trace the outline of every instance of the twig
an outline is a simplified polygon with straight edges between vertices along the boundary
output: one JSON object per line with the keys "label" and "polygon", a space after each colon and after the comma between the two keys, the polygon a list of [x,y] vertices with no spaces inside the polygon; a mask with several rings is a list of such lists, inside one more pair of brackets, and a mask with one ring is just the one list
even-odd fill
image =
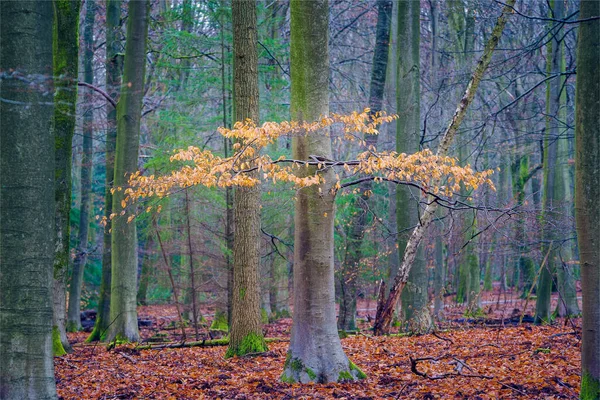
{"label": "twig", "polygon": [[436,331],[434,331],[433,330],[432,335],[440,339],[451,343],[452,344],[454,343],[451,339],[443,337],[438,335]]}
{"label": "twig", "polygon": [[523,392],[524,391],[519,390],[514,387],[507,384],[505,384],[501,382],[499,382],[500,384],[501,385],[505,387],[513,390],[523,395],[523,396],[527,396],[527,393]]}
{"label": "twig", "polygon": [[120,355],[134,364],[135,364],[138,362],[130,356],[124,353],[120,352],[116,353]]}

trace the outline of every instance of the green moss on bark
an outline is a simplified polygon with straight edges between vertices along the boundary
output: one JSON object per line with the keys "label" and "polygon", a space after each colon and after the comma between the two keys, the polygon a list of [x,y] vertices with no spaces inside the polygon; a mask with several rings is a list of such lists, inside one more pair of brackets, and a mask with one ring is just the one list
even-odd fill
{"label": "green moss on bark", "polygon": [[584,372],[581,382],[581,386],[580,399],[583,400],[595,400],[600,398],[600,380],[596,379],[586,372]]}
{"label": "green moss on bark", "polygon": [[351,361],[349,361],[349,367],[351,371],[355,372],[357,378],[362,380],[367,378],[367,375]]}
{"label": "green moss on bark", "polygon": [[62,356],[66,354],[67,354],[61,341],[60,334],[58,327],[55,325],[52,330],[52,339],[53,355],[56,356]]}
{"label": "green moss on bark", "polygon": [[210,328],[210,330],[216,330],[226,332],[228,332],[229,329],[227,321],[227,318],[224,312],[218,312],[215,315],[215,317],[212,322]]}
{"label": "green moss on bark", "polygon": [[239,346],[235,347],[230,346],[225,354],[225,358],[230,358],[234,356],[242,356],[251,353],[259,353],[264,352],[268,350],[264,337],[258,335],[254,333],[250,333],[244,338]]}

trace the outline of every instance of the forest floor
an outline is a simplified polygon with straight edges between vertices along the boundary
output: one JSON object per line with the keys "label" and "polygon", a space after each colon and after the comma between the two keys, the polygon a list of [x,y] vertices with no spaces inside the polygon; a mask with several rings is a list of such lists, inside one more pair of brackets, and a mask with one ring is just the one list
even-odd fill
{"label": "forest floor", "polygon": [[[485,294],[482,300],[486,314],[477,319],[463,317],[464,307],[446,306],[446,321],[440,324],[436,333],[427,335],[374,337],[370,335],[368,321],[362,321],[360,333],[341,340],[346,353],[369,377],[363,381],[332,384],[293,385],[279,382],[287,350],[292,319],[284,319],[265,325],[266,336],[281,339],[270,344],[268,353],[224,360],[226,346],[152,349],[142,350],[132,345],[122,345],[107,351],[105,344],[83,344],[88,333],[80,332],[68,335],[74,345],[72,354],[54,358],[58,393],[63,399],[123,399],[138,398],[183,399],[219,398],[226,399],[421,399],[447,398],[468,399],[553,399],[578,397],[580,380],[580,351],[581,319],[558,320],[552,325],[538,326],[528,323],[518,324],[514,322],[525,308],[525,302],[512,295],[496,304],[497,295]],[[173,305],[139,307],[140,318],[152,320],[152,326],[140,328],[144,340],[161,333],[174,343],[181,341],[181,330],[173,328],[177,313]],[[375,302],[359,301],[359,316],[374,315]],[[195,340],[193,328],[186,328],[187,342]],[[209,339],[206,324],[201,330],[201,339]],[[206,307],[203,314],[210,315],[211,309]],[[526,311],[530,314],[532,305],[528,303]]]}

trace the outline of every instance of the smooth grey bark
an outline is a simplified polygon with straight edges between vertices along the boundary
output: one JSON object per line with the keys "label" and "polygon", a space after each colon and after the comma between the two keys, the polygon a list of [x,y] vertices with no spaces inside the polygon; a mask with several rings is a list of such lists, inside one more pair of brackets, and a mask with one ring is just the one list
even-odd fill
{"label": "smooth grey bark", "polygon": [[54,310],[53,323],[53,351],[55,356],[59,356],[70,350],[70,345],[66,333],[66,281],[70,258],[69,244],[70,236],[71,178],[72,138],[75,130],[76,116],[79,37],[79,22],[80,0],[53,2],[54,15],[53,34],[53,60],[56,92],[54,97],[55,107],[54,121],[55,161],[55,243],[53,305]]}
{"label": "smooth grey bark", "polygon": [[[334,248],[333,244],[335,203],[331,189],[335,179],[332,168],[320,173],[325,182],[321,185],[298,189],[295,208],[294,261],[294,300],[293,323],[289,349],[281,380],[287,382],[334,382],[347,379],[353,380],[364,376],[347,358],[342,348],[336,324],[334,284]],[[329,63],[328,36],[328,23],[329,13],[327,0],[306,1],[302,0],[291,0],[291,116],[293,120],[311,122],[329,113],[328,89]],[[306,136],[293,136],[292,143],[294,159],[307,160],[310,154],[332,159],[330,132],[326,129]],[[317,170],[313,167],[299,169],[298,175],[314,174]]]}
{"label": "smooth grey bark", "polygon": [[[575,166],[576,179],[575,194],[576,223],[580,253],[581,277],[583,302],[582,343],[582,377],[580,399],[600,399],[600,306],[600,237],[597,230],[600,225],[600,112],[600,71],[598,67],[600,60],[600,20],[585,21],[580,24],[577,51],[576,102],[575,129],[576,143]],[[581,0],[578,18],[583,19],[600,16],[600,2]]]}
{"label": "smooth grey bark", "polygon": [[[69,289],[69,297],[67,317],[67,331],[73,332],[81,329],[80,307],[84,270],[87,262],[88,248],[88,233],[90,214],[90,203],[92,171],[93,127],[93,92],[89,88],[84,91],[84,103],[87,109],[83,112],[83,125],[82,129],[83,139],[80,178],[81,197],[80,204],[80,217],[78,231],[77,247],[73,267]],[[83,58],[84,82],[93,85],[93,67],[94,43],[93,32],[96,9],[95,0],[86,0],[86,14],[84,22],[83,43]]]}
{"label": "smooth grey bark", "polygon": [[0,369],[0,398],[8,400],[38,399],[56,399],[56,393],[54,376],[52,338],[53,308],[53,269],[55,250],[55,224],[54,191],[55,147],[52,120],[54,111],[53,64],[53,3],[46,1],[1,1],[0,6],[0,70],[2,74],[0,81],[2,97],[0,104],[0,172],[0,358],[2,365]]}
{"label": "smooth grey bark", "polygon": [[[360,264],[362,257],[362,248],[369,207],[372,181],[364,181],[359,187],[360,196],[355,199],[358,211],[349,223],[350,227],[347,238],[346,253],[344,259],[344,264],[341,269],[339,286],[341,291],[338,320],[338,328],[342,330],[356,330],[356,323],[357,281],[360,274]],[[378,12],[376,31],[376,40],[370,86],[369,105],[372,114],[382,111],[382,105],[386,80],[389,50],[392,4],[392,0],[378,0],[377,4]],[[366,146],[376,146],[379,135],[365,135]]]}
{"label": "smooth grey bark", "polygon": [[[234,234],[233,243],[233,286],[231,316],[230,339],[226,357],[238,356],[267,350],[262,331],[260,304],[260,286],[259,282],[260,266],[260,243],[258,239],[261,235],[260,226],[260,186],[250,187],[235,187],[233,202]],[[234,121],[244,121],[249,118],[258,124],[259,110],[258,56],[256,1],[234,0],[232,4],[232,16],[234,40]],[[258,177],[257,173],[253,173],[253,177]]]}
{"label": "smooth grey bark", "polygon": [[[420,121],[420,3],[408,0],[398,1],[397,62],[397,82],[396,95],[398,115],[396,139],[396,152],[410,154],[418,151],[421,136]],[[413,331],[428,331],[431,327],[428,306],[427,273],[422,246],[420,246],[408,277],[408,281],[401,295],[402,307],[402,319],[406,329]],[[397,187],[396,192],[396,214],[398,231],[406,231],[398,236],[398,245],[399,257],[403,256],[410,234],[410,228],[418,224],[420,191],[404,187]]]}
{"label": "smooth grey bark", "polygon": [[[114,188],[126,187],[129,176],[137,170],[139,145],[141,110],[144,88],[146,49],[150,9],[148,1],[131,1],[129,7],[122,92],[117,108],[117,137],[115,155]],[[124,209],[121,203],[124,199],[124,190],[117,189],[113,195],[113,212],[117,215],[112,221],[112,234],[111,239],[112,249],[111,258],[112,270],[110,315],[111,323],[107,336],[108,342],[115,339],[135,342],[139,340],[136,305],[138,258],[136,227],[134,222],[128,223],[127,219],[136,210]]]}
{"label": "smooth grey bark", "polygon": [[[117,132],[117,110],[107,103],[107,123],[105,164],[106,168],[104,204],[104,215],[106,222],[103,232],[102,272],[97,315],[94,329],[86,341],[88,342],[101,340],[106,333],[110,322],[111,259],[111,236],[112,192],[114,176],[114,163]],[[120,12],[121,0],[106,0],[106,47],[107,51],[106,62],[106,84],[107,92],[111,98],[117,101],[120,89],[122,56],[119,55],[120,43]]]}

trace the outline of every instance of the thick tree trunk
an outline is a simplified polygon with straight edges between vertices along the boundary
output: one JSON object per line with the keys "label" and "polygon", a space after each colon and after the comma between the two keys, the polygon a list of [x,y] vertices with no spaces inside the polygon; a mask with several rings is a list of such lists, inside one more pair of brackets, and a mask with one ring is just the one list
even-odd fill
{"label": "thick tree trunk", "polygon": [[[331,190],[335,177],[332,169],[328,169],[320,174],[326,182],[318,187],[312,186],[298,190],[295,211],[294,280],[294,304],[293,323],[289,350],[281,380],[287,382],[331,382],[356,379],[364,376],[347,358],[342,348],[335,320],[336,315],[334,288],[334,248],[333,243],[335,203]],[[328,0],[309,1],[291,0],[291,115],[293,120],[311,122],[329,113],[328,90],[329,63],[328,40]],[[294,159],[307,160],[310,154],[332,159],[331,140],[327,129],[307,136],[297,136],[292,139]],[[302,168],[298,174],[315,174],[315,168]]]}
{"label": "thick tree trunk", "polygon": [[[93,341],[102,340],[108,329],[110,322],[111,272],[111,228],[112,224],[110,218],[112,211],[112,192],[114,176],[114,163],[117,132],[117,110],[107,103],[107,128],[105,160],[105,179],[104,214],[106,221],[103,232],[102,272],[97,315],[94,329],[86,341]],[[106,47],[107,51],[106,62],[106,86],[108,94],[116,101],[120,91],[122,58],[119,54],[120,13],[121,0],[106,0]]]}
{"label": "thick tree trunk", "polygon": [[[80,182],[81,193],[80,212],[77,246],[69,290],[69,298],[66,331],[73,332],[81,329],[80,307],[84,270],[87,261],[88,247],[88,236],[90,205],[92,168],[93,128],[93,92],[87,88],[83,98],[86,109],[83,114],[83,125],[82,129],[83,139]],[[93,31],[96,9],[95,0],[88,0],[86,4],[86,14],[84,24],[83,53],[84,82],[93,85],[93,62],[94,46]]]}
{"label": "thick tree trunk", "polygon": [[54,13],[53,58],[55,82],[56,87],[54,124],[55,142],[55,224],[54,295],[53,342],[55,355],[63,355],[66,351],[70,351],[70,346],[66,333],[66,280],[70,257],[69,246],[70,230],[71,186],[71,166],[72,140],[76,121],[75,117],[77,96],[78,59],[79,42],[78,38],[80,1],[55,1],[54,6]]}
{"label": "thick tree trunk", "polygon": [[[128,18],[122,93],[117,108],[117,134],[114,177],[114,187],[119,188],[126,187],[128,177],[137,170],[141,112],[144,87],[146,48],[149,18],[149,3],[145,1],[134,1],[129,3],[129,14]],[[124,209],[121,203],[124,199],[124,190],[117,190],[113,194],[113,211],[117,216],[112,221],[112,234],[111,239],[112,249],[111,260],[112,270],[110,316],[111,322],[107,337],[108,342],[116,339],[132,341],[139,341],[136,306],[138,251],[137,247],[136,224],[127,220],[136,210]]]}
{"label": "thick tree trunk", "polygon": [[[576,173],[575,201],[577,230],[580,253],[581,277],[583,299],[582,352],[582,378],[580,399],[600,399],[600,306],[600,237],[597,230],[600,225],[600,112],[600,70],[598,66],[600,50],[600,21],[596,19],[580,23],[577,53],[576,101],[576,157],[575,161]],[[581,0],[578,18],[583,19],[600,16],[600,2]]]}
{"label": "thick tree trunk", "polygon": [[[251,187],[239,187],[235,189],[233,203],[234,225],[233,260],[233,285],[230,336],[230,341],[226,356],[244,355],[248,353],[261,352],[267,350],[262,331],[260,305],[260,286],[259,282],[260,254],[260,186]],[[232,4],[232,18],[234,30],[234,99],[235,121],[243,121],[249,118],[258,124],[259,114],[259,104],[257,32],[256,1],[234,0]],[[254,177],[259,176],[254,172]]]}
{"label": "thick tree trunk", "polygon": [[0,81],[2,97],[0,104],[0,188],[0,263],[1,267],[0,284],[0,398],[8,400],[35,399],[56,399],[53,363],[52,321],[53,269],[55,251],[55,209],[54,205],[55,151],[54,133],[51,125],[54,111],[52,74],[53,3],[46,1],[1,1],[0,6],[0,66],[3,76]]}
{"label": "thick tree trunk", "polygon": [[[341,299],[339,307],[338,328],[342,330],[353,330],[357,328],[355,320],[356,312],[357,279],[360,274],[360,264],[362,257],[362,246],[368,214],[370,193],[372,186],[372,181],[365,181],[359,186],[360,198],[356,198],[358,211],[350,222],[350,230],[348,237],[345,260],[340,276]],[[384,93],[387,71],[391,22],[392,0],[378,0],[377,4],[378,10],[378,17],[376,29],[376,40],[370,86],[369,106],[372,114],[381,111]],[[371,145],[376,146],[379,135],[364,135],[367,146]]]}
{"label": "thick tree trunk", "polygon": [[[389,331],[396,303],[408,279],[409,272],[416,257],[420,242],[437,209],[437,203],[431,201],[422,214],[420,222],[413,232],[407,244],[403,259],[397,275],[386,299],[379,302],[374,327],[374,334],[379,335]],[[440,143],[436,155],[441,156],[446,156],[458,129],[474,96],[478,86],[491,59],[493,52],[499,41],[507,21],[508,15],[512,14],[512,7],[516,0],[508,0],[487,43],[466,90]]]}

